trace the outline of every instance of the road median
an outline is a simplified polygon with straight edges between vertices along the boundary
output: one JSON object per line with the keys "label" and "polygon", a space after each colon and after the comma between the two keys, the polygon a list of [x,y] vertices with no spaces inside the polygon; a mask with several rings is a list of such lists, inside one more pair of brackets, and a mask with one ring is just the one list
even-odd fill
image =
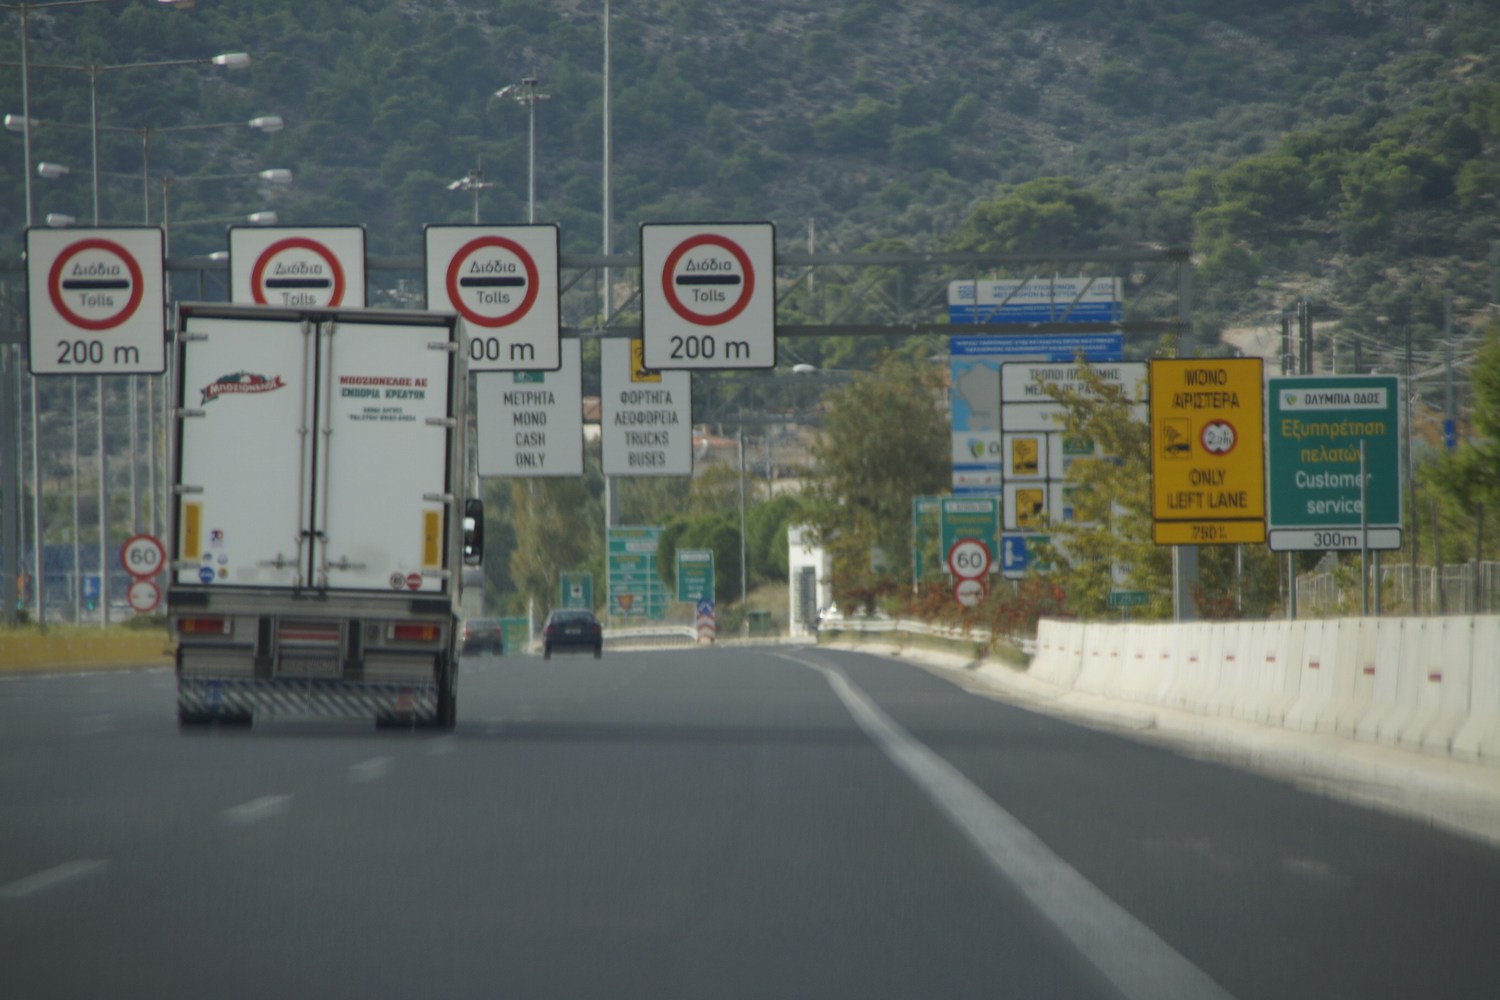
{"label": "road median", "polygon": [[0,632],[0,674],[54,672],[170,665],[173,661],[172,643],[165,629],[93,629],[69,628],[25,629]]}

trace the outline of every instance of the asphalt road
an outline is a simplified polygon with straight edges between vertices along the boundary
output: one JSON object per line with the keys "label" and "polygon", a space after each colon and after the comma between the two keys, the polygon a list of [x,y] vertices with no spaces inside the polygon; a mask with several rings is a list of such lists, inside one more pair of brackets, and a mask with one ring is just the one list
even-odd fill
{"label": "asphalt road", "polygon": [[770,647],[466,660],[456,733],[377,732],[366,725],[289,721],[185,735],[176,732],[172,675],[160,670],[0,679],[0,994],[7,998],[82,997],[952,998],[963,997],[1484,997],[1500,995],[1500,851],[1417,824],[1306,794],[1265,779],[1045,718],[966,692],[911,666],[854,653]]}

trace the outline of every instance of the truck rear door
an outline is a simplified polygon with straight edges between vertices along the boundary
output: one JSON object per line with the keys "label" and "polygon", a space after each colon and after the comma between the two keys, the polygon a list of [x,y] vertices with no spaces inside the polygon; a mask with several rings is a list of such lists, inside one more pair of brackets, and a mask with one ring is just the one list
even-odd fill
{"label": "truck rear door", "polygon": [[318,548],[314,566],[314,585],[321,588],[450,593],[450,537],[457,515],[450,477],[456,434],[453,397],[463,392],[457,376],[458,333],[451,317],[393,323],[388,315],[382,320],[341,319],[323,324],[319,345],[318,439],[312,507]]}
{"label": "truck rear door", "polygon": [[305,586],[309,578],[304,492],[311,480],[312,334],[310,326],[294,315],[271,313],[253,317],[186,316],[180,334],[177,377],[178,430],[176,444],[177,479],[174,581],[182,585]]}

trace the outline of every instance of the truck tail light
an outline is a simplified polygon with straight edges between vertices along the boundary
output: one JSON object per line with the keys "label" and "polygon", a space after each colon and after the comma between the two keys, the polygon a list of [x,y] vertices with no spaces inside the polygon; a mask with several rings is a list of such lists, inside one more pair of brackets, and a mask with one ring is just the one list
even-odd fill
{"label": "truck tail light", "polygon": [[391,625],[389,629],[389,639],[401,641],[434,642],[440,638],[440,628],[433,624],[397,623]]}
{"label": "truck tail light", "polygon": [[233,619],[222,617],[188,617],[177,619],[177,630],[179,634],[208,635],[231,635],[233,630]]}

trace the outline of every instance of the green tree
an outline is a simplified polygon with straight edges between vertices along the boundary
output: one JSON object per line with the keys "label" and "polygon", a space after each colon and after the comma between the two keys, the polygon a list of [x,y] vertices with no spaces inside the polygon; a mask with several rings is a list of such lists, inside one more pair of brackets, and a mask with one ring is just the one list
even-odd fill
{"label": "green tree", "polygon": [[[896,578],[909,562],[911,496],[945,491],[950,477],[950,432],[942,395],[942,373],[934,366],[889,357],[870,373],[857,375],[848,385],[830,392],[824,427],[812,449],[815,465],[809,488],[812,523],[832,555],[835,598],[844,604],[872,602],[877,594],[894,591]],[[886,568],[882,571],[873,553],[884,553]]]}
{"label": "green tree", "polygon": [[601,546],[595,526],[603,522],[587,487],[587,480],[579,476],[554,479],[513,480],[510,491],[511,515],[516,541],[510,555],[511,578],[518,592],[534,600],[540,615],[550,610],[559,590],[560,573],[585,566]]}
{"label": "green tree", "polygon": [[1072,501],[1073,521],[1051,523],[1052,547],[1044,556],[1053,561],[1052,579],[1065,591],[1068,609],[1083,618],[1108,614],[1108,593],[1116,587],[1116,573],[1123,575],[1120,589],[1143,590],[1151,595],[1151,603],[1137,612],[1142,617],[1164,618],[1172,614],[1170,549],[1154,545],[1151,532],[1150,427],[1133,414],[1130,397],[1138,394],[1100,379],[1091,366],[1084,364],[1082,381],[1089,389],[1082,392],[1048,384],[1047,391],[1067,408],[1063,434],[1076,441],[1093,443],[1094,457],[1076,459],[1069,468],[1065,487]]}
{"label": "green tree", "polygon": [[1069,249],[1093,247],[1100,243],[1100,232],[1112,218],[1112,208],[1104,197],[1065,177],[1044,177],[1002,189],[994,199],[979,204],[952,240],[952,249],[977,252],[987,251],[1018,252],[1040,249]]}
{"label": "green tree", "polygon": [[1469,545],[1474,522],[1500,513],[1500,322],[1491,321],[1485,332],[1485,341],[1477,353],[1471,373],[1473,400],[1471,415],[1472,432],[1452,453],[1441,456],[1424,469],[1426,484],[1434,489],[1444,504],[1445,514],[1440,521],[1449,528],[1444,535],[1445,558],[1465,558],[1464,547]]}

